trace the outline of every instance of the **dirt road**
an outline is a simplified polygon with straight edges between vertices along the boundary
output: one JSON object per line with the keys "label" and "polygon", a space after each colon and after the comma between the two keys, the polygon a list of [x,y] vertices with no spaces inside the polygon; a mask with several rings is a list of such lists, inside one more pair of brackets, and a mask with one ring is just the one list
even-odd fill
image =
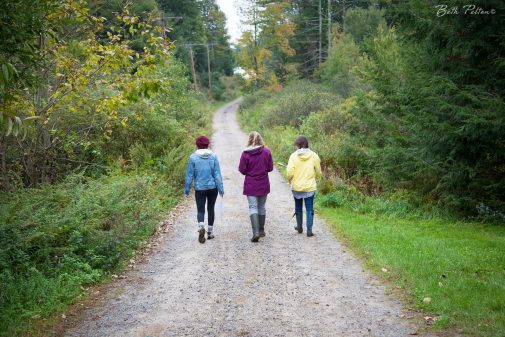
{"label": "dirt road", "polygon": [[266,237],[256,244],[250,243],[251,230],[246,199],[242,194],[243,178],[237,170],[240,155],[247,138],[238,127],[235,116],[239,101],[234,101],[217,111],[214,117],[214,131],[212,147],[220,159],[225,188],[224,217],[218,218],[215,225],[215,239],[200,245],[197,240],[196,212],[193,197],[187,201],[187,207],[178,217],[157,251],[101,296],[100,301],[80,314],[79,323],[66,331],[66,336],[120,336],[149,337],[162,336],[324,336],[332,337],[341,336],[407,336],[417,330],[409,320],[399,318],[402,313],[400,304],[384,294],[384,288],[363,270],[358,260],[347,253],[322,221],[316,218],[314,226],[315,237],[307,238],[305,234],[299,235],[292,227],[293,203],[289,188],[278,171],[271,172],[271,191],[267,203]]}

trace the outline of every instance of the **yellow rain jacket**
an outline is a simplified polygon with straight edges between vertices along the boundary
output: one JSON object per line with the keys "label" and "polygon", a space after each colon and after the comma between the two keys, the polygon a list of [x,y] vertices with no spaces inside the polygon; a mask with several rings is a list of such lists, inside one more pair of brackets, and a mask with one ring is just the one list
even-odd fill
{"label": "yellow rain jacket", "polygon": [[320,157],[314,152],[307,148],[302,148],[292,153],[288,161],[287,170],[288,181],[290,182],[292,190],[298,192],[309,192],[317,190],[316,179],[317,178],[321,177]]}

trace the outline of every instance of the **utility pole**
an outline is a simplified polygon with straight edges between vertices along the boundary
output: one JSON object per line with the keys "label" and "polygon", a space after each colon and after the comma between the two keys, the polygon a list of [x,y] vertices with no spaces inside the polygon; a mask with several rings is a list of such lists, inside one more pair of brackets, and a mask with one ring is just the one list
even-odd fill
{"label": "utility pole", "polygon": [[319,6],[318,10],[319,16],[319,66],[321,66],[322,60],[322,11],[321,0],[319,0]]}
{"label": "utility pole", "polygon": [[331,0],[328,0],[328,50],[327,57],[329,57],[331,49],[331,23],[332,19],[331,14]]}
{"label": "utility pole", "polygon": [[162,27],[162,31],[163,45],[165,49],[167,47],[166,36],[166,32],[165,19],[162,15],[161,19]]}
{"label": "utility pole", "polygon": [[209,96],[212,97],[212,88],[210,64],[210,63],[209,44],[206,44],[207,53],[207,57],[208,73],[208,78],[209,92]]}
{"label": "utility pole", "polygon": [[196,75],[194,61],[193,55],[193,51],[192,47],[195,46],[206,46],[207,54],[207,61],[209,88],[210,94],[212,94],[211,70],[210,59],[210,53],[209,46],[213,46],[216,44],[214,43],[188,43],[184,46],[189,47],[192,66],[192,70],[193,80],[195,87],[195,93],[197,92]]}
{"label": "utility pole", "polygon": [[197,84],[196,79],[195,68],[193,54],[192,46],[190,45],[189,47],[191,63],[192,67],[192,74],[194,87],[195,95],[197,92]]}
{"label": "utility pole", "polygon": [[154,18],[155,21],[159,20],[161,21],[162,31],[163,44],[166,49],[167,42],[166,41],[166,21],[168,20],[172,20],[176,21],[174,23],[181,19],[183,19],[183,17],[168,16],[162,15],[162,16],[158,18]]}

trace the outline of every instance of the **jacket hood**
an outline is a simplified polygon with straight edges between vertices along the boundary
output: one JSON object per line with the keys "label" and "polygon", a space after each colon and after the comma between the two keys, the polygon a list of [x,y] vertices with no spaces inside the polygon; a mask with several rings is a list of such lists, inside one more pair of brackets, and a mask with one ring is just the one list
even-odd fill
{"label": "jacket hood", "polygon": [[253,155],[257,155],[261,153],[263,149],[263,146],[259,145],[261,146],[252,146],[248,147],[243,151]]}
{"label": "jacket hood", "polygon": [[311,158],[313,154],[313,152],[308,148],[301,148],[296,151],[296,153],[301,160],[304,161],[305,161]]}
{"label": "jacket hood", "polygon": [[205,159],[210,157],[213,153],[211,150],[207,149],[200,149],[196,151],[195,150],[195,155],[196,154],[200,157]]}

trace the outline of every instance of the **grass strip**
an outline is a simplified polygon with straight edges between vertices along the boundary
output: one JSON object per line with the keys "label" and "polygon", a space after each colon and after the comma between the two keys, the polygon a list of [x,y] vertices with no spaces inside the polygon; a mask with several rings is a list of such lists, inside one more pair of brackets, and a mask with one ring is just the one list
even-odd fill
{"label": "grass strip", "polygon": [[425,220],[363,214],[344,208],[319,207],[320,213],[333,228],[337,237],[343,238],[352,249],[364,258],[365,263],[374,271],[394,284],[405,289],[409,299],[417,308],[438,315],[433,327],[441,329],[457,326],[464,333],[474,336],[496,337],[505,335],[505,227],[496,225],[446,220],[436,218]]}

